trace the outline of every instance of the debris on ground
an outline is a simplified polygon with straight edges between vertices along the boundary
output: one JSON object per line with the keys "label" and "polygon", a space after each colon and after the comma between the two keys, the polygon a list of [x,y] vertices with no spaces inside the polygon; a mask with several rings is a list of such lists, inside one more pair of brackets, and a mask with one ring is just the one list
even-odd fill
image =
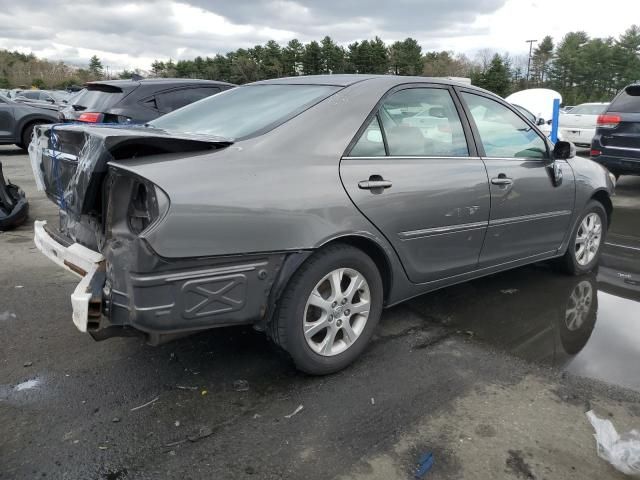
{"label": "debris on ground", "polygon": [[197,386],[185,386],[177,385],[176,388],[182,390],[190,390],[194,391],[199,389],[198,388]]}
{"label": "debris on ground", "polygon": [[418,467],[415,474],[415,479],[422,479],[429,471],[432,467],[434,462],[433,455],[431,452],[426,452],[420,459],[418,463]]}
{"label": "debris on ground", "polygon": [[29,361],[25,362],[24,361],[23,367],[31,367],[33,364],[33,362]]}
{"label": "debris on ground", "polygon": [[301,411],[304,409],[303,405],[299,405],[292,413],[284,416],[284,418],[288,418],[287,419],[291,418],[296,415]]}
{"label": "debris on ground", "polygon": [[204,396],[208,394],[208,391],[206,390],[202,390],[201,393],[202,396]]}
{"label": "debris on ground", "polygon": [[120,422],[121,419],[118,417],[114,417],[112,420],[113,423],[117,423]]}
{"label": "debris on ground", "polygon": [[135,411],[146,407],[153,404],[158,400],[159,400],[159,396],[158,396],[146,403],[136,407],[133,408],[129,411]]}
{"label": "debris on ground", "polygon": [[371,405],[375,405],[375,401],[374,397],[371,397]]}
{"label": "debris on ground", "polygon": [[615,468],[619,471],[627,475],[640,476],[640,431],[634,429],[626,433],[619,435],[610,420],[602,419],[598,418],[591,409],[586,414],[595,431],[594,437],[597,444],[597,453],[599,457],[609,462]]}
{"label": "debris on ground", "polygon": [[174,422],[174,426],[176,427],[179,427],[181,424],[179,420],[177,420]]}
{"label": "debris on ground", "polygon": [[500,293],[504,294],[508,294],[509,295],[517,293],[519,290],[515,288],[512,288],[508,289],[504,289],[500,290]]}
{"label": "debris on ground", "polygon": [[25,195],[24,191],[17,186],[5,180],[2,170],[2,164],[0,161],[0,231],[8,230],[16,227],[24,223],[28,217],[28,209],[29,205]]}
{"label": "debris on ground", "polygon": [[207,426],[203,426],[198,430],[197,434],[191,435],[186,438],[191,442],[195,442],[202,439],[207,437],[213,434],[213,430],[209,427]]}
{"label": "debris on ground", "polygon": [[248,381],[240,379],[234,381],[233,384],[235,391],[240,392],[248,391],[249,389],[249,385]]}

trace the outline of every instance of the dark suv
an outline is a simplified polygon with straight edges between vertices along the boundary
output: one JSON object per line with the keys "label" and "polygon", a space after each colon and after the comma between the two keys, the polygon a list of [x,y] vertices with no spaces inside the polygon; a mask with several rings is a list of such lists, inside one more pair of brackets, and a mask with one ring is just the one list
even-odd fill
{"label": "dark suv", "polygon": [[119,80],[90,82],[82,92],[68,106],[60,109],[60,122],[113,123],[145,123],[162,115],[209,96],[234,87],[234,84],[205,80],[183,79],[146,79],[142,80]]}
{"label": "dark suv", "polygon": [[592,141],[591,158],[604,166],[617,177],[621,175],[640,175],[640,82],[626,87],[615,97],[604,114],[598,116],[596,133]]}

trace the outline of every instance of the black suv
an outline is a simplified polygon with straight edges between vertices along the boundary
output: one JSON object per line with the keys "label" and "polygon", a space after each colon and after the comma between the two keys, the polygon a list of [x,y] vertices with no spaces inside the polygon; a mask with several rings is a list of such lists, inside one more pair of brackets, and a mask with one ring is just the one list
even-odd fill
{"label": "black suv", "polygon": [[78,96],[73,98],[69,105],[60,109],[60,122],[113,123],[131,124],[136,123],[145,123],[162,115],[209,96],[234,87],[234,85],[229,83],[205,80],[183,79],[146,79],[142,80],[121,80],[89,82]]}
{"label": "black suv", "polygon": [[598,116],[596,133],[592,141],[591,152],[591,159],[603,165],[613,174],[617,177],[621,175],[640,175],[640,83],[627,86],[615,97],[604,114]]}

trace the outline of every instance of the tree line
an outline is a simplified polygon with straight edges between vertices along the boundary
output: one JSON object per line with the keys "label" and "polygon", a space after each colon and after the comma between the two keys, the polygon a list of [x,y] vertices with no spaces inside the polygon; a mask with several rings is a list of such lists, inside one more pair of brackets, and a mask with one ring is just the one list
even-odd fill
{"label": "tree line", "polygon": [[[525,88],[544,87],[558,90],[563,96],[565,104],[608,100],[622,87],[640,79],[640,28],[634,25],[616,38],[590,38],[584,31],[569,32],[556,45],[550,36],[544,37],[536,46],[530,59],[525,55],[514,56],[485,49],[478,51],[474,58],[448,51],[423,51],[417,40],[410,38],[388,44],[378,37],[355,42],[342,47],[327,35],[320,41],[303,43],[295,38],[282,46],[272,39],[264,44],[212,56],[181,60],[157,60],[152,63],[148,76],[210,79],[239,84],[266,79],[287,76],[348,73],[468,77],[472,83],[503,96]],[[29,84],[41,87],[56,88],[102,78],[127,78],[142,72],[125,70],[115,75],[105,71],[99,58],[92,57],[87,68],[74,68],[59,62],[50,62],[16,52],[0,51],[0,88]]]}

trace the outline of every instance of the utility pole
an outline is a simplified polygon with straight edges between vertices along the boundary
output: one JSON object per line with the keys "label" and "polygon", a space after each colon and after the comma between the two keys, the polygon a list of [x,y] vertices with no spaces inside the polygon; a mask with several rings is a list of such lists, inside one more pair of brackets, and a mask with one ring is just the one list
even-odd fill
{"label": "utility pole", "polygon": [[529,43],[530,47],[528,59],[527,72],[526,76],[527,88],[529,84],[530,69],[530,66],[532,54],[532,49],[533,43],[537,42],[537,40],[533,39],[531,40],[526,40],[525,44],[526,43]]}

